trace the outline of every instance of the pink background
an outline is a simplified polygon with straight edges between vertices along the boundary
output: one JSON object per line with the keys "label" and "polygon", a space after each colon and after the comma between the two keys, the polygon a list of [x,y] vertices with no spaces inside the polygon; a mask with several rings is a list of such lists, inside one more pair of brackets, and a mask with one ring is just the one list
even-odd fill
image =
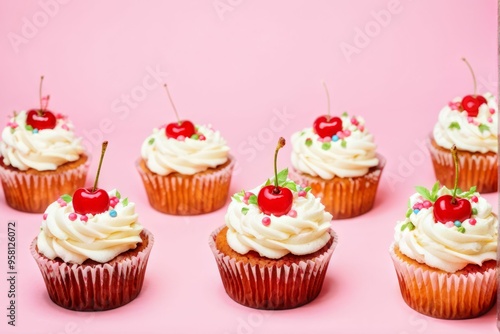
{"label": "pink background", "polygon": [[[399,333],[496,333],[495,310],[478,319],[463,321],[436,320],[416,313],[403,302],[388,251],[396,221],[404,216],[406,202],[415,185],[431,186],[435,178],[423,143],[435,123],[438,111],[453,97],[472,93],[471,76],[459,57],[466,56],[475,69],[480,92],[497,91],[497,1],[443,1],[245,1],[241,0],[167,1],[84,1],[40,1],[4,2],[0,5],[1,91],[0,107],[3,123],[13,111],[38,106],[38,76],[45,74],[45,92],[51,94],[51,110],[68,114],[94,155],[88,184],[92,182],[97,164],[98,144],[104,138],[110,141],[100,184],[105,189],[117,188],[137,204],[141,222],[156,235],[142,294],[134,302],[119,309],[100,313],[78,313],[59,308],[48,299],[42,279],[28,249],[41,224],[41,215],[16,212],[7,207],[0,191],[0,269],[6,273],[6,234],[8,219],[18,220],[18,327],[12,329],[1,312],[0,331],[4,333],[110,333],[176,332],[233,333]],[[332,222],[340,238],[321,295],[311,304],[292,310],[268,313],[239,306],[225,295],[207,240],[211,231],[224,223],[224,209],[203,216],[178,217],[161,214],[151,209],[134,165],[142,142],[154,127],[175,120],[160,82],[167,81],[182,117],[200,124],[211,123],[222,132],[239,163],[232,182],[232,192],[257,185],[272,174],[272,154],[277,138],[311,125],[315,117],[326,112],[326,100],[320,80],[327,80],[332,97],[332,113],[344,112],[364,116],[382,154],[388,158],[374,210],[359,218]],[[4,277],[0,279],[0,309],[5,310],[8,290]],[[290,145],[279,156],[280,169],[290,164]],[[493,203],[497,203],[497,193],[486,196]],[[350,44],[353,54],[343,53]],[[157,82],[150,74],[157,71]]]}

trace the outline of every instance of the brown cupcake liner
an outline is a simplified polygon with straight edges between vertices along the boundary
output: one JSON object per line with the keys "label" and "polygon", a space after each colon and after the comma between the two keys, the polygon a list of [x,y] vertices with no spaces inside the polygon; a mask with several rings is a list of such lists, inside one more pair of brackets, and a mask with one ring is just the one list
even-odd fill
{"label": "brown cupcake liner", "polygon": [[36,261],[43,276],[50,299],[56,304],[64,308],[77,311],[100,311],[112,309],[125,305],[136,298],[141,290],[143,283],[148,260],[154,241],[153,235],[148,231],[144,229],[140,236],[148,242],[147,246],[135,255],[131,256],[125,256],[119,260],[113,259],[109,263],[82,265],[67,263],[60,261],[48,259],[37,251],[37,237],[32,243],[30,249],[32,255]]}
{"label": "brown cupcake liner", "polygon": [[228,197],[229,189],[234,163],[234,159],[230,156],[225,164],[193,175],[182,175],[178,173],[173,173],[164,176],[153,173],[147,167],[144,160],[140,159],[135,163],[144,185],[148,198],[150,204],[154,209],[163,213],[175,215],[194,215],[212,212],[219,209],[225,205]]}
{"label": "brown cupcake liner", "polygon": [[312,176],[292,169],[289,177],[299,184],[304,184],[311,187],[312,194],[320,198],[322,203],[325,207],[325,210],[332,214],[333,219],[343,219],[355,217],[363,214],[371,210],[375,201],[379,181],[386,162],[385,158],[379,154],[376,155],[379,160],[379,165],[370,169],[366,175],[359,177],[343,178],[335,176],[332,180],[325,180],[319,177]]}
{"label": "brown cupcake liner", "polygon": [[[460,168],[459,174],[458,187],[465,191],[469,189],[473,186],[477,186],[477,191],[481,193],[487,193],[496,192],[498,188],[498,154],[491,152],[486,153],[472,152],[458,150],[459,169]],[[433,164],[436,177],[441,184],[451,189],[454,185],[455,171],[453,158],[449,150],[438,146],[434,139],[430,137],[427,142]]]}
{"label": "brown cupcake liner", "polygon": [[268,310],[279,310],[295,308],[313,301],[321,291],[330,259],[338,242],[338,236],[334,231],[330,230],[333,241],[327,251],[312,259],[289,265],[285,264],[279,267],[271,265],[264,266],[252,265],[243,261],[239,261],[219,251],[216,246],[215,241],[217,234],[225,227],[223,226],[214,231],[209,237],[209,245],[215,257],[224,288],[229,297],[240,304],[252,308]]}
{"label": "brown cupcake liner", "polygon": [[4,191],[6,201],[9,206],[16,210],[33,213],[43,213],[50,204],[56,200],[63,194],[72,194],[77,188],[84,187],[89,166],[89,160],[87,156],[81,156],[82,162],[77,161],[69,164],[79,164],[73,168],[59,168],[54,171],[29,172],[21,171],[11,167],[9,168],[0,163],[0,177]]}
{"label": "brown cupcake liner", "polygon": [[436,271],[431,268],[427,269],[422,265],[418,266],[407,261],[395,252],[395,247],[393,243],[390,248],[390,254],[393,260],[403,298],[407,305],[418,312],[432,317],[451,320],[472,318],[477,317],[489,311],[495,303],[497,288],[497,271],[496,267],[482,271],[462,273],[449,273]]}

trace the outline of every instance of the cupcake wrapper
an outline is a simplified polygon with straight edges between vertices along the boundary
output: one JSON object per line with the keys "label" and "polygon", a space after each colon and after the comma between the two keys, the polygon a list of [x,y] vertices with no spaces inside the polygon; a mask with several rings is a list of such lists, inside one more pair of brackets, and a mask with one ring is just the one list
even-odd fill
{"label": "cupcake wrapper", "polygon": [[[496,192],[498,188],[498,155],[493,153],[474,153],[460,150],[458,154],[460,172],[459,173],[458,187],[464,190],[468,190],[473,186],[477,186],[477,191],[481,193],[487,193]],[[427,142],[433,164],[436,177],[441,184],[449,188],[453,188],[454,184],[455,172],[453,158],[449,150],[443,148],[439,148],[431,137]]]}
{"label": "cupcake wrapper", "polygon": [[144,228],[143,232],[148,239],[147,247],[134,256],[122,259],[111,264],[83,265],[63,263],[51,260],[40,254],[36,251],[37,238],[32,242],[30,250],[39,267],[45,282],[48,294],[54,303],[67,309],[78,311],[101,311],[119,307],[128,303],[137,297],[141,290],[148,260],[154,241],[153,235]]}
{"label": "cupcake wrapper", "polygon": [[63,194],[72,194],[77,188],[84,187],[89,166],[89,158],[85,163],[81,164],[75,168],[63,171],[43,172],[40,174],[33,174],[4,168],[0,166],[0,177],[4,191],[6,201],[9,206],[16,210],[33,213],[42,213],[46,210],[47,206],[59,198]]}
{"label": "cupcake wrapper", "polygon": [[150,205],[156,210],[165,213],[175,215],[194,215],[212,212],[224,206],[227,200],[234,162],[234,158],[230,157],[230,163],[222,168],[217,168],[213,170],[192,175],[181,175],[177,173],[162,176],[149,171],[145,171],[141,165],[141,158],[137,161],[136,166],[143,181]]}
{"label": "cupcake wrapper", "polygon": [[324,180],[318,177],[309,176],[294,169],[291,170],[290,177],[300,184],[304,184],[310,186],[313,194],[317,197],[321,198],[321,201],[327,211],[331,213],[334,219],[343,219],[355,217],[363,214],[371,210],[375,201],[376,194],[378,186],[386,161],[383,156],[376,154],[380,164],[373,170],[361,177],[345,178],[336,177],[331,180]]}
{"label": "cupcake wrapper", "polygon": [[477,317],[489,311],[496,301],[497,281],[497,268],[475,273],[461,274],[444,273],[423,269],[405,261],[395,253],[393,244],[390,248],[390,252],[397,274],[401,292],[404,300],[411,308],[425,315],[442,319],[465,319]]}
{"label": "cupcake wrapper", "polygon": [[280,267],[272,266],[261,267],[236,260],[220,252],[215,245],[215,238],[223,227],[220,227],[212,233],[209,239],[209,245],[215,257],[223,284],[227,293],[234,301],[245,306],[258,309],[272,310],[291,309],[309,303],[317,297],[321,290],[331,256],[338,242],[338,237],[334,231],[330,229],[330,234],[334,239],[329,249],[325,252],[312,260],[302,261],[297,264],[285,265]]}

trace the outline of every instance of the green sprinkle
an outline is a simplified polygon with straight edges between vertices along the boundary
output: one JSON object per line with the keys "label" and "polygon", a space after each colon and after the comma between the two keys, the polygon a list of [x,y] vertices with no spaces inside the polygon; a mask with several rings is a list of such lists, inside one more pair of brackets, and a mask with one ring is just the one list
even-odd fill
{"label": "green sprinkle", "polygon": [[487,130],[488,131],[490,130],[489,126],[488,126],[484,124],[480,124],[478,127],[478,128],[480,131],[482,133]]}
{"label": "green sprinkle", "polygon": [[154,143],[155,139],[154,137],[153,137],[149,139],[148,144],[151,145]]}
{"label": "green sprinkle", "polygon": [[342,117],[348,117],[348,114],[345,110],[342,114]]}
{"label": "green sprinkle", "polygon": [[310,147],[312,144],[313,143],[311,138],[307,138],[305,142],[305,145],[308,147]]}
{"label": "green sprinkle", "polygon": [[121,199],[121,195],[119,191],[117,189],[115,195],[118,199]]}
{"label": "green sprinkle", "polygon": [[257,196],[255,195],[251,195],[248,199],[248,203],[251,204],[257,205]]}
{"label": "green sprinkle", "polygon": [[72,196],[68,195],[69,194],[65,194],[60,197],[60,198],[66,202],[66,203],[70,203],[72,200]]}
{"label": "green sprinkle", "polygon": [[415,229],[415,227],[412,222],[410,222],[410,221],[406,223],[401,226],[401,231],[403,231],[407,228],[411,231]]}
{"label": "green sprinkle", "polygon": [[244,207],[241,209],[242,214],[246,215],[248,213],[249,209],[250,208]]}
{"label": "green sprinkle", "polygon": [[25,128],[26,130],[31,131],[33,130],[33,127],[30,125],[26,125]]}
{"label": "green sprinkle", "polygon": [[413,212],[414,211],[410,208],[409,208],[406,213],[406,217],[409,218]]}
{"label": "green sprinkle", "polygon": [[343,138],[341,141],[341,147],[346,148],[347,143]]}
{"label": "green sprinkle", "polygon": [[477,208],[472,208],[472,213],[473,215],[477,215],[478,213],[478,212]]}
{"label": "green sprinkle", "polygon": [[199,139],[199,135],[198,134],[194,134],[189,138],[196,140],[198,140]]}
{"label": "green sprinkle", "polygon": [[453,122],[449,125],[449,129],[455,129],[460,130],[461,128],[458,122]]}
{"label": "green sprinkle", "polygon": [[129,203],[128,197],[124,199],[122,203],[122,204],[124,207],[128,205]]}
{"label": "green sprinkle", "polygon": [[321,147],[322,147],[323,150],[329,150],[331,147],[331,142],[324,142]]}
{"label": "green sprinkle", "polygon": [[461,226],[457,228],[458,231],[462,233],[465,233],[466,231],[466,229],[462,226]]}

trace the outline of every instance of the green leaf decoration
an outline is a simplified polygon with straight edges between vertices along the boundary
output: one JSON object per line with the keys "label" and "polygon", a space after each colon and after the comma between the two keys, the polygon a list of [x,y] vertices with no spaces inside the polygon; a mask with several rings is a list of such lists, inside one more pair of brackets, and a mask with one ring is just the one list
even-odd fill
{"label": "green leaf decoration", "polygon": [[346,148],[347,143],[343,138],[341,141],[341,147]]}
{"label": "green leaf decoration", "polygon": [[238,194],[234,194],[232,197],[234,200],[240,203],[242,202],[242,200]]}
{"label": "green leaf decoration", "polygon": [[70,203],[72,200],[72,196],[68,195],[69,194],[65,194],[60,197],[60,198],[66,202],[66,203]]}
{"label": "green leaf decoration", "polygon": [[308,148],[309,147],[311,146],[313,142],[311,138],[307,138],[305,142],[305,144]]}
{"label": "green leaf decoration", "polygon": [[248,207],[243,207],[241,210],[242,214],[245,215],[248,213],[249,209]]}
{"label": "green leaf decoration", "polygon": [[128,197],[126,198],[122,201],[122,204],[125,208],[129,203],[129,202]]}
{"label": "green leaf decoration", "polygon": [[462,226],[458,227],[457,230],[461,233],[465,233],[466,231],[466,229]]}
{"label": "green leaf decoration", "polygon": [[449,129],[455,129],[460,130],[461,128],[458,122],[453,122],[449,125]]}
{"label": "green leaf decoration", "polygon": [[411,202],[409,198],[407,202],[407,207],[410,208],[411,208]]}
{"label": "green leaf decoration", "polygon": [[478,213],[478,212],[477,208],[472,208],[472,213],[473,215],[477,215]]}
{"label": "green leaf decoration", "polygon": [[420,186],[416,186],[415,188],[417,192],[418,193],[425,199],[431,201],[432,201],[431,194],[427,188]]}
{"label": "green leaf decoration", "polygon": [[322,147],[323,150],[329,150],[331,147],[331,142],[324,142],[321,147]]}
{"label": "green leaf decoration", "polygon": [[248,203],[251,204],[257,205],[257,196],[255,195],[251,195],[248,200]]}
{"label": "green leaf decoration", "polygon": [[115,196],[119,199],[121,199],[121,195],[119,191],[117,189],[116,192]]}
{"label": "green leaf decoration", "polygon": [[434,202],[436,201],[438,197],[438,192],[440,187],[440,183],[438,180],[433,186],[431,190],[431,194],[432,202]]}
{"label": "green leaf decoration", "polygon": [[472,187],[468,190],[470,191],[459,193],[459,195],[457,196],[464,198],[470,199],[476,191],[477,187],[475,186]]}
{"label": "green leaf decoration", "polygon": [[406,223],[401,226],[401,231],[403,231],[407,228],[411,231],[415,229],[415,227],[413,223],[409,221],[409,222]]}
{"label": "green leaf decoration", "polygon": [[26,124],[25,129],[29,131],[33,131],[33,127],[31,125],[27,125]]}
{"label": "green leaf decoration", "polygon": [[284,183],[284,187],[285,187],[293,191],[297,192],[298,190],[297,191],[297,186],[295,182],[291,181],[288,181]]}
{"label": "green leaf decoration", "polygon": [[264,186],[267,186],[271,184],[271,180],[269,179],[268,178]]}
{"label": "green leaf decoration", "polygon": [[303,136],[305,133],[305,131],[301,131],[300,136]]}
{"label": "green leaf decoration", "polygon": [[488,131],[490,130],[489,126],[488,126],[484,124],[480,124],[478,127],[478,128],[480,131],[482,133],[487,130]]}
{"label": "green leaf decoration", "polygon": [[310,186],[307,186],[304,190],[306,193],[312,189]]}
{"label": "green leaf decoration", "polygon": [[348,114],[345,110],[342,114],[342,117],[348,117]]}
{"label": "green leaf decoration", "polygon": [[410,216],[413,212],[414,211],[410,208],[409,207],[406,213],[406,218],[409,218]]}
{"label": "green leaf decoration", "polygon": [[155,142],[155,138],[153,137],[149,139],[148,144],[151,145]]}
{"label": "green leaf decoration", "polygon": [[286,168],[284,169],[278,173],[277,178],[278,176],[278,185],[281,186],[286,182],[288,175],[288,168]]}

